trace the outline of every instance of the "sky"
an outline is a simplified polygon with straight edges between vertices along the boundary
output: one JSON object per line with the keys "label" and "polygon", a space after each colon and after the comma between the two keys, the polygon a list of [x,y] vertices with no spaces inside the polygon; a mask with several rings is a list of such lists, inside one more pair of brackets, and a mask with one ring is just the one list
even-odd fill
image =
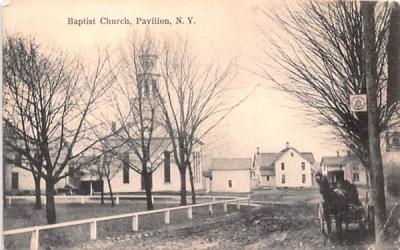
{"label": "sky", "polygon": [[[263,40],[259,30],[259,26],[279,32],[279,28],[272,22],[267,22],[262,10],[279,7],[281,1],[270,1],[190,0],[186,1],[170,0],[126,1],[85,0],[77,1],[13,0],[10,6],[4,8],[3,32],[20,34],[33,36],[42,46],[50,48],[59,48],[69,53],[79,55],[86,58],[93,58],[99,46],[113,49],[123,47],[127,37],[133,30],[142,31],[148,27],[152,33],[161,36],[179,36],[189,38],[195,52],[204,60],[218,59],[223,63],[234,58],[241,69],[235,79],[230,83],[233,90],[233,99],[239,98],[251,92],[247,101],[234,110],[210,135],[206,142],[209,154],[214,157],[252,157],[258,146],[262,152],[278,152],[284,148],[287,142],[301,152],[313,152],[317,163],[325,155],[335,155],[338,149],[343,149],[327,136],[327,128],[315,128],[298,108],[300,104],[293,101],[288,95],[273,89],[273,83],[253,73],[257,68],[257,60],[262,56]],[[157,24],[136,24],[137,18],[149,19],[154,18],[175,20],[177,16],[186,19],[193,16],[194,24],[163,25]],[[101,17],[124,19],[130,19],[131,25],[111,25],[99,24]],[[79,19],[96,19],[96,24],[76,26],[68,24],[68,18]]]}

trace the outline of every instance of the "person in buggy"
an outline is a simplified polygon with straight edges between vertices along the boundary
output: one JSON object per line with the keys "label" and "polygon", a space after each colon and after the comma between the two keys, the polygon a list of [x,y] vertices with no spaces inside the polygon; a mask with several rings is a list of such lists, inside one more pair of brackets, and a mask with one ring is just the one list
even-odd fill
{"label": "person in buggy", "polygon": [[334,190],[334,192],[341,196],[345,198],[347,204],[349,205],[350,209],[352,208],[357,209],[363,206],[359,198],[358,191],[355,185],[351,183],[347,180],[342,179],[338,179],[336,187]]}

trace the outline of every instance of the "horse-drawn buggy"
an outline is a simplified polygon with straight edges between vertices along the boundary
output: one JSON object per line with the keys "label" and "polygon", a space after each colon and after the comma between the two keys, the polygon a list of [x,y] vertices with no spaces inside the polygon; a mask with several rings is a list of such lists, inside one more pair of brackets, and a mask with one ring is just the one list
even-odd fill
{"label": "horse-drawn buggy", "polygon": [[347,231],[349,226],[354,224],[358,225],[358,229],[367,232],[372,230],[374,226],[374,207],[369,203],[368,192],[366,195],[366,199],[364,203],[361,202],[359,198],[356,186],[343,178],[343,171],[336,171],[335,173],[331,173],[327,176],[322,176],[322,174],[317,174],[316,179],[320,189],[321,199],[317,207],[319,221],[321,230],[324,235],[329,236],[331,232],[331,227],[334,222],[335,225],[336,233],[340,236],[342,232],[342,227],[344,223]]}

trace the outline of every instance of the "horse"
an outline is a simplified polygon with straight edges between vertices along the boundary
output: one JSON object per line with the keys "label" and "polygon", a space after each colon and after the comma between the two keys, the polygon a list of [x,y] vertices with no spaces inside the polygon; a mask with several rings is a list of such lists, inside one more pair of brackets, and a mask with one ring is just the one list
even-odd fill
{"label": "horse", "polygon": [[331,215],[335,218],[336,231],[340,240],[342,232],[342,224],[343,220],[348,218],[349,210],[349,206],[347,194],[344,190],[338,189],[333,190],[330,186],[330,184],[327,177],[319,173],[316,177],[317,183],[318,183],[320,192],[322,196],[322,214],[321,214],[326,222],[327,228],[327,232],[323,231],[328,237],[331,232]]}

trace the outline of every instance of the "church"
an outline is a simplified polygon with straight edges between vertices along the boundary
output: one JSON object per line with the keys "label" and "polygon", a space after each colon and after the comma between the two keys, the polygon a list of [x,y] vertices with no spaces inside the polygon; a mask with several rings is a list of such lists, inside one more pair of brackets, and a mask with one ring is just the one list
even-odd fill
{"label": "church", "polygon": [[[146,48],[136,59],[134,77],[126,80],[131,80],[129,91],[125,112],[121,111],[117,121],[111,123],[111,136],[102,141],[103,152],[113,151],[111,155],[106,152],[100,164],[106,165],[102,169],[109,173],[112,191],[118,193],[141,192],[145,190],[145,181],[141,174],[144,170],[151,175],[151,191],[156,192],[179,192],[181,188],[181,175],[175,160],[171,139],[164,124],[164,118],[157,91],[158,91],[159,75],[156,68],[157,55],[151,53]],[[202,189],[202,142],[197,142],[190,159],[195,190]],[[191,190],[189,170],[186,170],[186,189]],[[81,177],[90,181],[99,181],[98,177],[87,174]],[[109,192],[109,186],[105,178],[103,178],[103,191]],[[144,159],[148,159],[144,167]],[[95,174],[95,171],[88,171]]]}

